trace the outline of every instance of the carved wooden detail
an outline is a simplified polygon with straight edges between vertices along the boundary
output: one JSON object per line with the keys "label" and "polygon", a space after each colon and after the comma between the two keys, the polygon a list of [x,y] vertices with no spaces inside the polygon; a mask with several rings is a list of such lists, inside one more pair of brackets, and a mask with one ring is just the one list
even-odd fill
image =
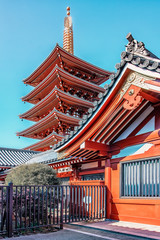
{"label": "carved wooden detail", "polygon": [[123,97],[126,101],[124,102],[123,107],[128,110],[132,110],[138,107],[141,103],[143,98],[142,97],[141,95],[140,97],[141,88],[133,85],[131,85]]}
{"label": "carved wooden detail", "polygon": [[140,41],[139,43],[136,39],[134,39],[131,33],[128,33],[128,35],[126,37],[128,41],[128,43],[126,47],[126,52],[132,53],[133,54],[135,53],[140,54],[146,56],[155,57],[153,58],[157,57],[153,54],[147,49],[146,48],[144,43]]}
{"label": "carved wooden detail", "polygon": [[122,87],[119,93],[120,95],[120,97],[121,99],[130,87],[132,85],[142,88],[147,89],[147,84],[144,82],[147,80],[152,80],[154,81],[155,79],[139,73],[135,72],[131,72],[128,76],[126,80],[122,86]]}

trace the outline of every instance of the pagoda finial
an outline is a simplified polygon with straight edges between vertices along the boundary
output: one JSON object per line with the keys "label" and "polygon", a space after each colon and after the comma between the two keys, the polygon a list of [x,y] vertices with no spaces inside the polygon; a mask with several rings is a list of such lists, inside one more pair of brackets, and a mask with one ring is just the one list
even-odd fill
{"label": "pagoda finial", "polygon": [[63,48],[70,53],[73,54],[73,32],[72,17],[70,15],[70,7],[67,7],[67,17],[65,17],[64,22],[64,28],[63,43]]}
{"label": "pagoda finial", "polygon": [[69,17],[70,13],[70,7],[67,7],[67,14]]}

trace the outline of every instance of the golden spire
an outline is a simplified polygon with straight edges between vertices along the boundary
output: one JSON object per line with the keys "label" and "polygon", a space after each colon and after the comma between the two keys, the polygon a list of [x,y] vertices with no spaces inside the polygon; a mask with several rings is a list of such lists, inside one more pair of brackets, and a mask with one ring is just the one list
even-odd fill
{"label": "golden spire", "polygon": [[72,54],[74,54],[73,49],[73,38],[72,17],[70,15],[70,7],[67,7],[67,17],[65,17],[64,22],[64,28],[63,43],[63,48],[67,51]]}

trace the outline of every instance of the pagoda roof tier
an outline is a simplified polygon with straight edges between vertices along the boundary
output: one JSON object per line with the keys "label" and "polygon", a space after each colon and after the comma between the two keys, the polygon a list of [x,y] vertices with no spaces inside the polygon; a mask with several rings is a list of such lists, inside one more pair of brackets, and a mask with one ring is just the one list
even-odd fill
{"label": "pagoda roof tier", "polygon": [[66,65],[76,70],[82,71],[85,75],[85,73],[95,77],[92,77],[94,78],[89,80],[99,85],[106,81],[112,73],[95,66],[69,53],[62,48],[57,44],[51,53],[39,67],[27,78],[22,81],[26,84],[28,84],[34,86],[38,85],[53,69],[57,63],[63,69]]}
{"label": "pagoda roof tier", "polygon": [[66,84],[70,87],[72,88],[73,87],[77,89],[85,91],[85,92],[88,91],[92,93],[104,93],[105,91],[103,87],[98,86],[95,84],[79,78],[63,70],[56,65],[55,67],[47,77],[36,87],[29,93],[26,96],[22,97],[22,101],[26,101],[35,104],[37,103],[42,99],[50,92],[51,92],[54,87],[56,86],[61,89],[63,90]]}
{"label": "pagoda roof tier", "polygon": [[[27,129],[17,133],[17,136],[21,136],[38,139],[42,139],[46,137],[47,132],[55,130],[58,126],[60,128],[63,133],[63,126],[66,125],[69,127],[70,126],[78,126],[81,119],[65,114],[58,111],[54,108],[51,113],[50,113],[45,117],[35,124]],[[44,134],[41,134],[42,133]]]}
{"label": "pagoda roof tier", "polygon": [[53,90],[44,98],[29,110],[26,112],[18,116],[23,119],[27,119],[33,121],[38,121],[44,116],[50,112],[54,107],[57,109],[57,106],[61,106],[63,112],[65,112],[65,110],[63,107],[63,101],[66,104],[70,106],[74,106],[78,108],[85,109],[86,111],[90,108],[91,108],[95,107],[93,103],[88,101],[65,92],[59,89],[55,86]]}
{"label": "pagoda roof tier", "polygon": [[52,132],[52,133],[42,140],[40,140],[40,141],[25,148],[25,150],[43,151],[51,149],[50,145],[51,146],[55,144],[59,142],[57,141],[61,141],[64,137],[63,136],[56,133],[57,132]]}
{"label": "pagoda roof tier", "polygon": [[[106,90],[101,99],[97,104],[91,114],[87,116],[82,125],[74,130],[71,136],[66,136],[66,138],[57,144],[54,145],[54,150],[59,154],[63,153],[64,157],[72,156],[76,149],[83,149],[87,151],[89,149],[99,150],[100,145],[112,147],[109,150],[103,149],[100,154],[102,155],[107,153],[110,158],[111,151],[114,156],[122,149],[130,146],[146,142],[157,141],[157,134],[154,138],[151,132],[147,132],[147,128],[145,129],[146,133],[139,133],[148,122],[159,114],[159,109],[158,109],[160,101],[160,59],[157,58],[145,48],[139,49],[142,45],[136,45],[137,41],[133,40],[131,45],[130,41],[127,46],[127,50],[121,54],[121,63],[116,64],[117,72],[111,77],[111,83],[105,86]],[[157,130],[156,135],[159,130],[159,124],[153,128]],[[88,146],[88,148],[84,146],[87,142],[89,138]],[[74,155],[78,158],[79,152]],[[95,141],[97,145],[95,149]],[[86,157],[84,153],[82,157]]]}

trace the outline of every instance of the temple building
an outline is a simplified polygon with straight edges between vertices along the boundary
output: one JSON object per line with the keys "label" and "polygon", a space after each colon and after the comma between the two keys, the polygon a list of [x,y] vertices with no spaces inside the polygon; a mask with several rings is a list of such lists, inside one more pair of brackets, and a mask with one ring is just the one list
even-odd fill
{"label": "temple building", "polygon": [[[128,43],[125,50],[121,55],[121,61],[116,66],[117,71],[114,73],[101,69],[73,55],[73,34],[72,19],[70,15],[70,8],[67,8],[67,16],[64,23],[64,31],[63,48],[57,45],[48,57],[24,82],[35,88],[22,99],[33,104],[32,108],[26,112],[20,115],[20,118],[29,120],[35,122],[32,126],[18,133],[16,135],[37,139],[37,143],[26,147],[25,150],[41,151],[41,153],[34,155],[27,163],[35,162],[46,163],[57,171],[57,175],[62,178],[66,184],[87,185],[107,185],[107,202],[106,206],[108,219],[112,219],[160,225],[160,111],[160,59],[147,50],[143,42],[139,42],[133,38],[130,32],[127,36]],[[107,81],[110,79],[104,88],[100,85]]]}
{"label": "temple building", "polygon": [[89,115],[94,108],[95,101],[99,101],[101,96],[105,91],[105,89],[99,85],[107,80],[111,74],[110,72],[101,69],[78,58],[73,55],[73,38],[72,19],[70,15],[70,9],[68,6],[67,11],[67,16],[64,21],[64,34],[63,49],[58,45],[56,45],[53,51],[48,57],[29,77],[24,80],[24,83],[32,86],[35,88],[23,98],[22,96],[22,101],[28,102],[33,104],[32,108],[19,116],[22,119],[26,119],[35,122],[32,126],[16,134],[20,136],[41,140],[36,143],[25,148],[26,149],[37,151],[45,151],[51,149],[55,144],[64,139],[74,131],[76,127],[80,127],[84,116]]}

